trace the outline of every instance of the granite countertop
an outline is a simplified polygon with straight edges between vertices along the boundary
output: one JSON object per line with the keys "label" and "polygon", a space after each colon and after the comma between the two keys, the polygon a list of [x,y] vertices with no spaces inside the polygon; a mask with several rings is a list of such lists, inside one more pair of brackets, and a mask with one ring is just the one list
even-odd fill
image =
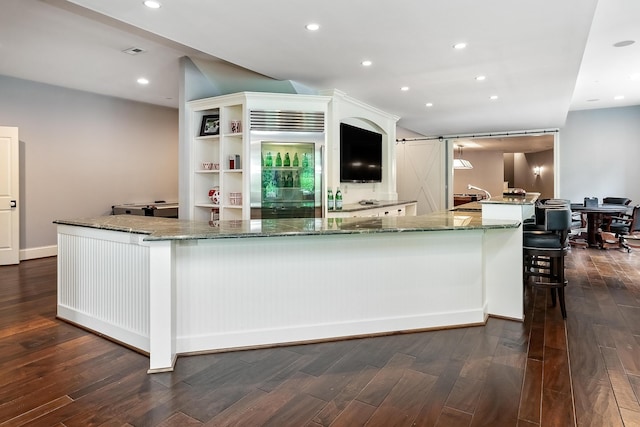
{"label": "granite countertop", "polygon": [[400,205],[408,204],[413,203],[417,203],[417,200],[405,200],[407,201],[399,200],[387,201],[381,200],[383,201],[376,201],[371,204],[364,204],[356,203],[344,204],[342,210],[337,210],[331,211],[332,213],[339,212],[350,212],[381,208]]}
{"label": "granite countertop", "polygon": [[183,220],[159,217],[128,215],[117,215],[53,221],[57,224],[68,225],[148,235],[143,239],[148,241],[167,240],[187,240],[256,237],[375,233],[494,229],[517,228],[521,222],[510,220],[483,220],[480,213],[472,212],[459,213],[445,211],[418,216],[396,216],[332,219],[295,218],[291,219],[259,220],[233,220],[209,222]]}
{"label": "granite countertop", "polygon": [[507,196],[501,196],[493,197],[490,199],[484,199],[477,202],[483,204],[502,204],[521,205],[534,204],[540,196],[540,193],[534,192],[528,192],[523,196],[515,196],[511,197]]}

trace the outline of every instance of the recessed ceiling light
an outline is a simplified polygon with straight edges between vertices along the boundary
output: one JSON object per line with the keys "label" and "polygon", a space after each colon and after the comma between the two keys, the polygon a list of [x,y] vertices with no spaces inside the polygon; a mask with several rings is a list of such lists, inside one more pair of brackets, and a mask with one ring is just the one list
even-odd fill
{"label": "recessed ceiling light", "polygon": [[362,67],[363,66],[368,67],[372,65],[372,61],[369,60],[365,60],[361,62]]}
{"label": "recessed ceiling light", "polygon": [[482,81],[486,80],[486,76],[482,75],[478,75],[480,76],[476,76],[475,79],[477,81]]}
{"label": "recessed ceiling light", "polygon": [[458,43],[454,44],[454,49],[462,49],[466,48],[467,44],[463,42]]}
{"label": "recessed ceiling light", "polygon": [[613,44],[614,47],[624,47],[629,46],[635,43],[635,41],[633,40],[623,40],[625,41],[620,41],[616,43]]}
{"label": "recessed ceiling light", "polygon": [[404,86],[399,89],[402,91],[408,91],[409,89],[409,87],[408,86]]}
{"label": "recessed ceiling light", "polygon": [[433,103],[429,103],[431,102],[425,104],[427,108],[433,107]]}
{"label": "recessed ceiling light", "polygon": [[149,84],[149,80],[145,78],[142,77],[137,79],[137,83],[141,85],[145,85]]}
{"label": "recessed ceiling light", "polygon": [[496,95],[492,95],[491,97],[490,95],[490,100],[497,100],[498,98],[498,96]]}
{"label": "recessed ceiling light", "polygon": [[614,100],[621,100],[625,98],[623,95],[616,95],[618,96],[614,96]]}
{"label": "recessed ceiling light", "polygon": [[310,23],[306,25],[305,28],[310,31],[315,31],[319,30],[320,26],[319,24],[315,23]]}
{"label": "recessed ceiling light", "polygon": [[147,7],[153,9],[158,9],[161,7],[161,3],[157,1],[150,0],[146,0],[142,3]]}

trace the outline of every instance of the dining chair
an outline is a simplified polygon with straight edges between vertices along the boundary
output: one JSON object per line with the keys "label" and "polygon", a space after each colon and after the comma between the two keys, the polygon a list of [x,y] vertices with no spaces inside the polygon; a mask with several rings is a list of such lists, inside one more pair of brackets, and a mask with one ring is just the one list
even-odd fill
{"label": "dining chair", "polygon": [[628,205],[630,204],[632,200],[628,198],[624,197],[605,197],[603,200],[603,204],[617,204]]}
{"label": "dining chair", "polygon": [[[619,247],[622,247],[628,251],[632,250],[626,241],[623,236],[640,232],[640,205],[636,205],[630,214],[624,214],[617,216],[612,216],[610,222],[603,226],[601,234],[604,242],[607,237],[610,241],[612,235],[617,242]],[[607,248],[604,244],[603,242],[603,248]]]}

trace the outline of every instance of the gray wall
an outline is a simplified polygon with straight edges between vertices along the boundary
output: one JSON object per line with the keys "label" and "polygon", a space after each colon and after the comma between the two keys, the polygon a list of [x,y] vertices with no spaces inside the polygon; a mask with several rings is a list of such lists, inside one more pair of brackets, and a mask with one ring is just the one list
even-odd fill
{"label": "gray wall", "polygon": [[18,127],[20,143],[20,195],[21,203],[20,246],[22,250],[56,245],[56,228],[52,221],[63,218],[88,217],[109,214],[113,204],[144,202],[156,200],[178,201],[178,110],[134,102],[7,77],[0,75],[0,125]]}
{"label": "gray wall", "polygon": [[[523,188],[530,192],[536,192],[540,193],[540,198],[554,198],[554,154],[552,149],[546,151],[531,153],[514,153],[514,187]],[[534,166],[539,166],[541,171],[539,176],[534,176]]]}
{"label": "gray wall", "polygon": [[559,197],[570,199],[575,202],[582,201],[584,197],[594,196],[600,199],[607,196],[622,196],[631,198],[634,204],[640,204],[640,166],[638,162],[640,158],[640,105],[630,107],[569,112],[566,124],[559,132]]}

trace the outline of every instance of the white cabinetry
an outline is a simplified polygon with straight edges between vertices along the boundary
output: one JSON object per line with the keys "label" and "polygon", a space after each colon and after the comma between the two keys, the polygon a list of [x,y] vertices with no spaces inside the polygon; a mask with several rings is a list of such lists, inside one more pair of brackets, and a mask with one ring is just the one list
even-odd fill
{"label": "white cabinetry", "polygon": [[[237,95],[232,95],[187,102],[187,124],[189,131],[188,144],[190,151],[189,175],[191,179],[189,202],[187,208],[188,219],[207,220],[215,219],[234,220],[249,219],[250,211],[247,201],[249,196],[248,165],[248,133],[243,126],[247,121],[244,97]],[[219,118],[218,134],[201,134],[203,119],[206,115]],[[231,129],[234,122],[239,124],[240,129]],[[211,168],[205,167],[205,163],[212,163]]]}

